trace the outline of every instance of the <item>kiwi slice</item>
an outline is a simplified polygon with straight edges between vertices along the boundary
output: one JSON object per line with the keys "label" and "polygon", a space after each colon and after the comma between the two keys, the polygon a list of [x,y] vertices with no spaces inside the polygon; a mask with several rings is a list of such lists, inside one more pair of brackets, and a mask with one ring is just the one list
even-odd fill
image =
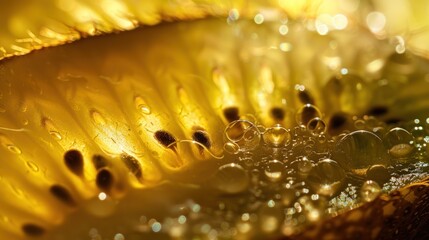
{"label": "kiwi slice", "polygon": [[[70,3],[60,1],[48,11],[57,14],[74,9],[58,23],[26,22],[28,29],[46,24],[40,36],[29,31],[30,38],[12,43],[8,39],[18,38],[20,31],[6,34],[2,50],[6,57],[0,63],[0,154],[3,165],[0,169],[0,237],[6,239],[321,239],[427,239],[429,233],[425,227],[429,222],[428,151],[429,136],[428,69],[427,56],[406,45],[402,37],[387,35],[382,12],[372,11],[365,15],[365,22],[342,14],[297,17],[299,5],[269,5],[229,6],[188,2],[189,11],[171,3],[148,3],[142,8],[129,6],[128,17],[118,16],[110,6],[126,6],[127,2],[109,2],[104,9],[89,3]],[[98,25],[77,19],[82,9],[100,17]],[[139,10],[159,14],[162,23]],[[41,5],[29,4],[28,8],[41,9]],[[136,27],[137,23],[157,25]],[[102,34],[119,30],[119,34]]]}

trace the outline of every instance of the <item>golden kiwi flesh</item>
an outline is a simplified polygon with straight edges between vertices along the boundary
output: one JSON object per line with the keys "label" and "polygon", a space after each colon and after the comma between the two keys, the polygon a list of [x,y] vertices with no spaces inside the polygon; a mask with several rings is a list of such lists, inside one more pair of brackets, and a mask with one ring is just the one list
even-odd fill
{"label": "golden kiwi flesh", "polygon": [[60,1],[39,3],[24,1],[12,4],[0,19],[5,26],[1,27],[0,64],[0,191],[0,239],[363,239],[424,239],[428,237],[429,179],[428,146],[429,136],[429,62],[424,43],[426,38],[424,29],[401,32],[406,21],[409,28],[428,23],[421,11],[428,7],[423,1],[401,2],[402,9],[393,8],[385,1],[365,1],[344,0],[253,3],[187,2],[164,1],[138,4],[126,1]]}

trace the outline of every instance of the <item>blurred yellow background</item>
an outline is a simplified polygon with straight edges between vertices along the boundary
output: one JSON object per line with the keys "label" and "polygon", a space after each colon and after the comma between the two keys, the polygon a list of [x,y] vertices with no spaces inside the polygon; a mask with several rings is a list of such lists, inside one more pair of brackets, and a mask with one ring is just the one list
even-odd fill
{"label": "blurred yellow background", "polygon": [[169,21],[181,19],[196,19],[211,16],[225,17],[233,11],[242,18],[252,18],[259,13],[267,17],[275,13],[281,13],[292,19],[319,19],[325,22],[332,21],[333,17],[339,14],[346,16],[348,21],[363,25],[367,25],[376,22],[375,28],[382,27],[382,36],[403,36],[409,48],[418,52],[422,55],[429,51],[429,28],[429,1],[423,0],[397,0],[393,1],[385,0],[290,0],[251,1],[239,0],[235,1],[205,0],[162,0],[152,1],[110,0],[25,0],[9,1],[1,0],[0,5],[0,59],[8,56],[28,53],[32,50],[76,40],[84,36],[89,36],[119,30],[129,30],[141,25],[153,25],[163,21]]}

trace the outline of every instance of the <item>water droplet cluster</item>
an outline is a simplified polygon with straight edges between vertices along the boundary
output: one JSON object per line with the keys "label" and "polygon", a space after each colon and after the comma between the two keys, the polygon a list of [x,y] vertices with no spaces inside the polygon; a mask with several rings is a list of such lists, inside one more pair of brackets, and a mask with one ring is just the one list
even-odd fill
{"label": "water droplet cluster", "polygon": [[[279,124],[269,127],[264,127],[251,117],[231,121],[225,128],[224,158],[220,160],[219,166],[207,183],[200,185],[203,189],[183,202],[170,206],[166,213],[156,217],[146,214],[140,217],[135,227],[140,236],[155,236],[163,238],[183,238],[200,237],[206,239],[256,238],[269,235],[280,235],[290,236],[299,232],[307,226],[330,216],[345,208],[353,208],[372,201],[380,195],[390,192],[428,175],[427,155],[424,140],[419,142],[411,131],[416,128],[417,120],[399,125],[388,125],[371,117],[356,118],[350,128],[337,135],[330,136],[326,130],[328,125],[317,107],[306,105],[297,112],[297,125],[289,129]],[[313,108],[311,117],[301,117],[309,107]],[[118,232],[114,237],[120,239],[128,236]],[[205,193],[205,198],[197,195]],[[96,199],[94,203],[105,200]]]}

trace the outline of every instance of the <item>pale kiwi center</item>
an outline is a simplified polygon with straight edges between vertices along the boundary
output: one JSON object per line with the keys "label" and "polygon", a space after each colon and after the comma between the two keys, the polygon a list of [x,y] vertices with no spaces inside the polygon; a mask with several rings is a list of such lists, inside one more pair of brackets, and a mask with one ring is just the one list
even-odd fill
{"label": "pale kiwi center", "polygon": [[[355,207],[427,176],[427,149],[429,122],[425,102],[418,99],[426,94],[427,61],[407,52],[399,54],[387,42],[377,40],[363,29],[335,31],[325,36],[305,27],[303,22],[289,23],[286,35],[281,22],[242,21],[225,23],[223,18],[192,22],[170,24],[86,40],[5,61],[0,65],[2,98],[0,134],[1,150],[8,162],[1,179],[11,185],[2,193],[19,195],[19,201],[1,200],[12,206],[4,216],[2,226],[8,235],[52,239],[138,239],[145,238],[168,239],[244,239],[296,234],[310,224],[332,216],[342,209]],[[408,91],[420,90],[410,98]],[[353,38],[359,34],[359,43]],[[412,104],[417,100],[421,105]]]}

